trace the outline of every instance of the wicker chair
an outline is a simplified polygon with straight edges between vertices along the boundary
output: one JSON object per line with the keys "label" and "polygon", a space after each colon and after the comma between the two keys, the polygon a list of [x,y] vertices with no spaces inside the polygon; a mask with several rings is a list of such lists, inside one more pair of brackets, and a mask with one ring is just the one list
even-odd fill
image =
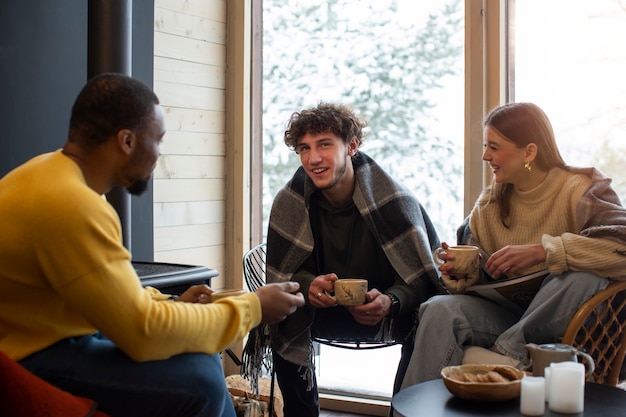
{"label": "wicker chair", "polygon": [[589,381],[615,386],[619,383],[620,376],[624,379],[623,368],[626,351],[626,335],[624,331],[626,324],[626,281],[612,282],[607,288],[589,299],[578,310],[570,322],[564,334],[562,343],[574,346],[586,352],[594,359],[595,367],[593,374],[589,376]]}

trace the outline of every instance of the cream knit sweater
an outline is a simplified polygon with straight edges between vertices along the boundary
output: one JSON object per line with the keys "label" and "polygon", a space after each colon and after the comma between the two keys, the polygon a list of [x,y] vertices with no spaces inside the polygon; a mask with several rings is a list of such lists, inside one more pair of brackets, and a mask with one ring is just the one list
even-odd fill
{"label": "cream knit sweater", "polygon": [[524,275],[547,268],[552,274],[560,274],[568,270],[593,272],[598,275],[614,279],[626,279],[626,245],[614,239],[586,237],[580,234],[584,225],[577,224],[579,204],[582,197],[592,186],[592,178],[588,175],[554,167],[548,174],[545,180],[537,188],[525,192],[515,191],[512,196],[510,219],[510,228],[505,228],[500,221],[497,206],[493,203],[485,205],[476,205],[470,215],[470,228],[475,242],[489,255],[507,245],[515,245],[541,243],[546,251],[547,257],[546,262],[518,272],[518,275]]}

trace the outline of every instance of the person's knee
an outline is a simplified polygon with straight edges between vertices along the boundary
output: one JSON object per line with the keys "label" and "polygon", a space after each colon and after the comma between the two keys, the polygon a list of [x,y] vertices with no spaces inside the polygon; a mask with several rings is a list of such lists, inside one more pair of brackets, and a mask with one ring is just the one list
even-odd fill
{"label": "person's knee", "polygon": [[188,395],[192,396],[205,412],[199,414],[200,416],[219,415],[214,413],[217,410],[222,410],[232,406],[232,402],[229,395],[219,355],[210,355],[198,354],[193,356],[189,364],[185,374],[188,379],[185,383]]}
{"label": "person's knee", "polygon": [[455,307],[458,303],[452,302],[452,295],[437,295],[432,297],[425,302],[421,304],[419,312],[420,322],[427,316],[441,317],[443,315],[445,316],[450,309]]}
{"label": "person's knee", "polygon": [[550,292],[564,294],[576,298],[587,298],[606,288],[610,282],[607,278],[602,277],[590,272],[570,271],[558,276],[553,277],[542,286],[542,290],[548,288]]}

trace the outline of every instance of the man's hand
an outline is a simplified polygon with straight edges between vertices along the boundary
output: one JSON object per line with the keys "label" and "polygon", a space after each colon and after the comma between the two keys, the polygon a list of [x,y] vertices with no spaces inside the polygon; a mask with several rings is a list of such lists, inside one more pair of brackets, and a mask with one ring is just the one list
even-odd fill
{"label": "man's hand", "polygon": [[336,300],[328,295],[329,293],[334,292],[334,282],[338,280],[337,274],[333,273],[317,276],[311,283],[308,294],[309,304],[316,308],[322,308],[333,307],[337,305]]}
{"label": "man's hand", "polygon": [[289,315],[296,311],[297,308],[304,306],[305,302],[304,297],[301,293],[297,292],[300,285],[296,282],[291,282],[274,283],[265,285],[256,290],[256,294],[260,300],[262,313],[262,322],[267,323],[275,323],[283,320]]}
{"label": "man's hand", "polygon": [[389,296],[382,294],[378,289],[372,289],[366,293],[366,303],[362,305],[346,307],[346,308],[352,315],[357,322],[364,325],[374,325],[380,322],[390,311],[392,301]]}
{"label": "man's hand", "polygon": [[175,299],[175,301],[180,301],[194,303],[200,303],[205,304],[210,302],[210,296],[215,291],[206,285],[194,285],[187,289],[185,292]]}

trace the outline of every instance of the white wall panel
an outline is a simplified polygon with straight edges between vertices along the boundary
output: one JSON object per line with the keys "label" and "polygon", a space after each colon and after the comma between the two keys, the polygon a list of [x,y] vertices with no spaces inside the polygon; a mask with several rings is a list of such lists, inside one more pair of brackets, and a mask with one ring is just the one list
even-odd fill
{"label": "white wall panel", "polygon": [[201,265],[219,270],[221,277],[213,282],[214,289],[224,286],[225,216],[225,142],[226,0],[155,0],[154,87],[165,113],[166,134],[161,147],[161,155],[154,173],[154,248],[156,261]]}

